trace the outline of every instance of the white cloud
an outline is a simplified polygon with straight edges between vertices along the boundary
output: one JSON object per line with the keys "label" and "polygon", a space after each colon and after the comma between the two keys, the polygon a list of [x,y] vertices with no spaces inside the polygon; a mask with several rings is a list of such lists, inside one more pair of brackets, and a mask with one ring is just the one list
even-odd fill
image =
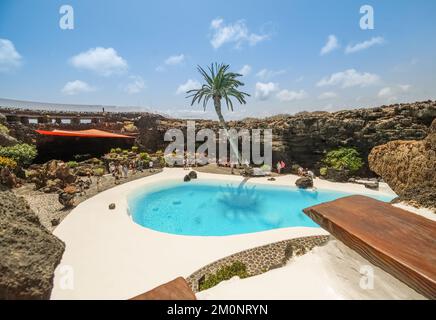
{"label": "white cloud", "polygon": [[81,69],[89,70],[101,75],[105,76],[109,76],[113,74],[117,74],[125,72],[127,70],[128,66],[127,62],[120,56],[117,53],[113,48],[107,48],[97,47],[81,53],[71,58],[70,63],[75,67]]}
{"label": "white cloud", "polygon": [[252,68],[250,65],[244,65],[238,72],[238,73],[244,75],[242,76],[246,76],[251,72]]}
{"label": "white cloud", "polygon": [[270,36],[266,34],[259,34],[251,33],[243,20],[239,20],[234,23],[225,24],[223,19],[219,18],[213,19],[210,26],[213,31],[211,42],[210,40],[212,46],[216,49],[227,43],[234,43],[236,47],[240,47],[243,43],[247,43],[252,46],[256,44],[269,38]]}
{"label": "white cloud", "polygon": [[263,80],[267,80],[272,78],[286,73],[286,70],[278,70],[276,71],[267,69],[263,69],[256,73],[256,75],[257,77]]}
{"label": "white cloud", "polygon": [[135,94],[141,92],[145,87],[145,83],[142,77],[138,76],[131,76],[130,78],[132,81],[125,86],[124,90],[129,94]]}
{"label": "white cloud", "polygon": [[181,94],[193,89],[197,89],[201,87],[201,85],[199,82],[195,80],[189,79],[188,81],[183,84],[180,85],[177,89],[176,94]]}
{"label": "white cloud", "polygon": [[340,86],[343,88],[358,86],[363,87],[376,84],[380,82],[380,78],[378,75],[369,73],[368,72],[362,73],[357,72],[355,69],[349,69],[342,72],[333,73],[330,77],[326,77],[320,80],[317,84],[318,87],[331,86]]}
{"label": "white cloud", "polygon": [[403,85],[398,85],[399,88],[404,92],[406,92],[410,90],[411,86],[412,85],[405,84]]}
{"label": "white cloud", "polygon": [[179,54],[181,55],[175,55],[171,56],[165,60],[165,64],[168,65],[177,65],[183,62],[185,58],[184,54]]}
{"label": "white cloud", "polygon": [[381,89],[378,93],[378,97],[381,98],[389,98],[390,101],[395,100],[397,99],[397,95],[403,94],[409,91],[412,85],[404,84],[403,85],[399,85],[391,87],[385,87]]}
{"label": "white cloud", "polygon": [[329,35],[327,41],[327,42],[321,50],[319,54],[324,55],[340,47],[337,39],[335,35]]}
{"label": "white cloud", "polygon": [[21,65],[22,58],[21,56],[16,50],[14,45],[10,40],[6,39],[0,39],[0,72],[6,72]]}
{"label": "white cloud", "polygon": [[345,53],[348,54],[357,52],[363,50],[367,49],[375,45],[379,45],[384,43],[384,38],[382,37],[374,37],[369,40],[363,41],[365,42],[358,43],[352,46],[353,45],[348,45],[345,50]]}
{"label": "white cloud", "polygon": [[77,95],[75,94],[90,92],[95,91],[95,88],[90,86],[89,84],[83,81],[78,80],[72,81],[66,83],[61,92],[67,95]]}
{"label": "white cloud", "polygon": [[264,100],[268,99],[271,95],[279,89],[278,85],[272,82],[265,83],[259,82],[257,82],[255,86],[255,98],[259,99],[260,100]]}
{"label": "white cloud", "polygon": [[278,91],[277,98],[281,101],[290,101],[301,100],[307,97],[307,93],[303,90],[296,91],[282,90],[279,93]]}
{"label": "white cloud", "polygon": [[336,98],[338,95],[334,92],[324,92],[319,95],[318,99],[322,100]]}
{"label": "white cloud", "polygon": [[393,91],[392,88],[389,87],[385,87],[381,89],[378,94],[379,97],[389,97],[393,95]]}

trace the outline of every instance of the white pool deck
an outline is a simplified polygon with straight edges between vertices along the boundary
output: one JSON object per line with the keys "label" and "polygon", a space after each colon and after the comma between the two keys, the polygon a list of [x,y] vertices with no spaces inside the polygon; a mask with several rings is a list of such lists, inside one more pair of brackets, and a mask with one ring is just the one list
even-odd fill
{"label": "white pool deck", "polygon": [[[208,237],[174,235],[154,231],[138,225],[132,221],[128,213],[127,197],[132,191],[153,186],[165,180],[182,180],[187,171],[182,169],[166,169],[161,173],[127,183],[103,192],[77,206],[54,231],[55,235],[65,242],[66,248],[61,263],[56,269],[51,299],[127,299],[144,292],[179,276],[186,277],[198,269],[214,261],[234,253],[247,249],[282,240],[312,235],[329,234],[321,228],[298,227],[278,229],[255,233],[230,236]],[[334,183],[316,178],[315,185],[318,189],[327,189],[355,193],[381,195],[394,195],[387,185],[382,184],[379,191],[370,190],[361,185],[346,183]],[[252,183],[287,186],[295,186],[295,182],[298,177],[294,175],[279,176],[272,182],[264,178],[253,178],[248,181]],[[244,177],[203,173],[198,172],[198,180],[210,179],[240,182]],[[108,210],[109,203],[116,203],[116,210]]]}

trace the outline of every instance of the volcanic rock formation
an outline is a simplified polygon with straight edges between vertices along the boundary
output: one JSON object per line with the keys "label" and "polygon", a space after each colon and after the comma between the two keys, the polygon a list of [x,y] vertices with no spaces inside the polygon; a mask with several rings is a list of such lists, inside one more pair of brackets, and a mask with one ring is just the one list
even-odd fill
{"label": "volcanic rock formation", "polygon": [[53,285],[54,271],[57,265],[60,263],[65,246],[63,242],[49,232],[46,228],[42,226],[38,218],[28,205],[23,198],[19,198],[9,191],[0,192],[0,299],[49,299]]}
{"label": "volcanic rock formation", "polygon": [[423,141],[391,141],[386,144],[378,146],[372,149],[368,159],[370,168],[384,179],[389,185],[400,197],[400,199],[418,205],[431,208],[436,208],[436,118],[430,128],[430,133]]}

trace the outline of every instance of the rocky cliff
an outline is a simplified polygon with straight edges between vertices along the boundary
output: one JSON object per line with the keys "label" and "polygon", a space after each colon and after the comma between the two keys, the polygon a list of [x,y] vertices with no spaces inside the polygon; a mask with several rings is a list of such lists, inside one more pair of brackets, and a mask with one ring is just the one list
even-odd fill
{"label": "rocky cliff", "polygon": [[[322,166],[321,160],[327,151],[340,147],[353,147],[357,149],[365,160],[373,147],[395,140],[421,140],[427,136],[429,127],[432,121],[436,116],[436,101],[425,101],[421,102],[398,104],[373,108],[366,108],[334,112],[304,112],[294,115],[282,115],[261,119],[250,118],[239,121],[229,121],[229,127],[237,129],[273,129],[273,161],[284,160],[289,165],[296,163],[316,170]],[[87,118],[100,117],[98,123],[82,124],[70,124],[54,123],[47,121],[37,125],[24,124],[13,120],[21,119],[23,114],[18,111],[4,110],[7,116],[10,135],[21,141],[31,143],[35,138],[34,128],[38,128],[47,130],[56,129],[74,130],[88,128],[96,128],[109,131],[138,133],[137,144],[147,151],[153,152],[166,147],[168,143],[164,141],[164,133],[171,128],[186,129],[186,120],[168,118],[160,115],[148,113],[113,113],[57,114],[53,116],[73,116],[76,121],[80,117]],[[196,129],[209,128],[218,132],[219,126],[218,121],[202,120],[196,120]],[[43,112],[32,111],[29,117],[48,116]],[[370,174],[367,164],[359,174],[366,175]]]}
{"label": "rocky cliff", "polygon": [[[427,136],[429,127],[432,121],[436,116],[436,101],[426,101],[409,104],[398,104],[373,108],[359,109],[335,112],[304,112],[292,116],[283,115],[262,119],[247,119],[239,121],[229,121],[229,127],[240,129],[268,128],[273,130],[273,154],[274,160],[285,160],[288,164],[295,163],[303,166],[318,169],[321,165],[320,161],[326,152],[337,147],[354,147],[360,152],[362,157],[366,160],[371,148],[395,140],[420,140]],[[163,139],[165,131],[171,128],[185,129],[186,121],[176,119],[154,118],[142,118],[134,124],[139,130],[138,143],[152,151],[159,149],[164,149],[167,144]],[[210,128],[218,131],[219,125],[217,121],[196,120],[196,129]]]}
{"label": "rocky cliff", "polygon": [[368,159],[370,168],[384,179],[389,185],[400,197],[400,199],[417,205],[436,209],[436,120],[434,120],[431,126],[429,135],[424,140],[418,141],[392,141],[386,144],[378,146],[372,149]]}
{"label": "rocky cliff", "polygon": [[1,191],[0,197],[0,299],[49,299],[53,284],[54,271],[56,267],[60,262],[65,247],[64,243],[57,238],[42,226],[38,218],[28,205],[23,198],[19,198],[9,191]]}

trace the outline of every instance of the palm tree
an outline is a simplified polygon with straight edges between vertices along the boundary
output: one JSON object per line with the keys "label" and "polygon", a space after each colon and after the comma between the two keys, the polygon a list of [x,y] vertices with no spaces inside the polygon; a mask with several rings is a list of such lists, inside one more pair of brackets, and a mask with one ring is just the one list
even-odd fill
{"label": "palm tree", "polygon": [[[238,87],[245,85],[237,79],[243,75],[228,71],[230,65],[214,63],[208,69],[207,73],[202,67],[198,66],[198,70],[204,79],[205,83],[201,88],[187,91],[187,98],[192,98],[191,107],[195,102],[203,104],[204,111],[206,109],[208,102],[212,99],[221,126],[224,130],[228,138],[229,135],[227,125],[222,114],[221,105],[221,100],[224,99],[228,110],[233,111],[233,103],[232,98],[234,98],[241,104],[246,104],[245,97],[251,96],[249,94],[238,90]],[[239,161],[240,161],[238,149],[237,145],[235,145],[232,139],[229,139],[232,150],[237,156]]]}

